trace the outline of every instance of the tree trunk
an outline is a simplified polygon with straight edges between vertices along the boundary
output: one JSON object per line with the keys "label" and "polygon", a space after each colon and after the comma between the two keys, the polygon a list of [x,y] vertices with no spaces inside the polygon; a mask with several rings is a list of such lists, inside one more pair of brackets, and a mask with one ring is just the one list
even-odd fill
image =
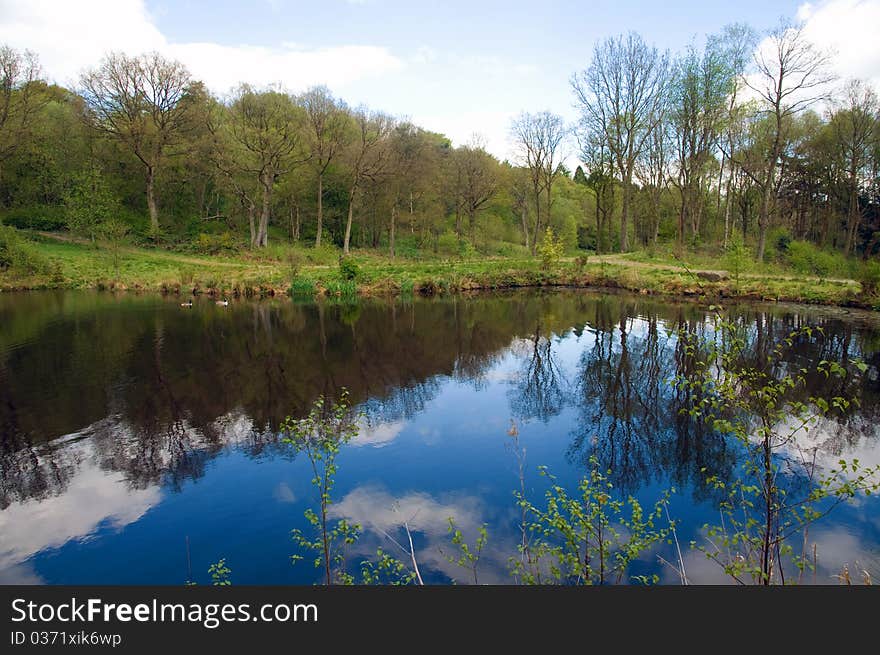
{"label": "tree trunk", "polygon": [[537,246],[540,234],[541,225],[540,202],[540,191],[536,189],[535,192],[535,200],[536,214],[531,249],[531,254],[534,256],[537,250]]}
{"label": "tree trunk", "polygon": [[257,240],[257,245],[261,247],[266,247],[268,240],[268,224],[270,213],[272,186],[273,180],[270,178],[263,178],[262,203]]}
{"label": "tree trunk", "polygon": [[628,252],[628,229],[631,189],[631,173],[624,182],[621,219],[620,244],[620,252]]}
{"label": "tree trunk", "polygon": [[850,183],[850,189],[849,212],[845,245],[843,251],[845,256],[849,256],[854,249],[854,244],[860,220],[860,213],[858,191],[858,184],[856,179],[852,179]]}
{"label": "tree trunk", "polygon": [[158,214],[157,206],[155,198],[155,177],[156,171],[154,166],[147,167],[146,188],[147,201],[150,219],[151,232],[158,233],[159,229]]}
{"label": "tree trunk", "polygon": [[390,250],[390,257],[393,259],[395,256],[395,232],[396,218],[397,208],[396,203],[392,207],[391,211],[390,228],[389,240]]}
{"label": "tree trunk", "polygon": [[521,219],[524,237],[525,245],[526,250],[528,251],[530,247],[529,233],[527,221],[527,214],[526,207],[524,202],[521,208]]}
{"label": "tree trunk", "polygon": [[248,201],[247,209],[250,235],[250,242],[251,248],[257,247],[257,238],[254,218],[255,220],[255,203]]}
{"label": "tree trunk", "polygon": [[730,234],[730,207],[731,177],[730,174],[726,182],[725,199],[724,224],[723,241],[723,246],[726,250]]}
{"label": "tree trunk", "polygon": [[323,209],[323,174],[318,174],[317,215],[317,223],[315,247],[320,247],[321,243],[322,233]]}
{"label": "tree trunk", "polygon": [[344,238],[343,251],[345,255],[349,254],[349,248],[351,231],[353,219],[353,208],[355,197],[356,187],[352,187],[349,195],[348,212]]}

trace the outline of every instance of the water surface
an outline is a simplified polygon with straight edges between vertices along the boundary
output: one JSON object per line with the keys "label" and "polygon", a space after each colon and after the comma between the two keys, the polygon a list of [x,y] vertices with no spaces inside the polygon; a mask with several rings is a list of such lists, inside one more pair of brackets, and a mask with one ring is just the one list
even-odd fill
{"label": "water surface", "polygon": [[[347,389],[364,417],[360,436],[340,455],[334,512],[363,524],[364,535],[352,559],[381,547],[395,552],[386,534],[400,539],[404,520],[411,526],[423,574],[432,582],[468,581],[465,573],[447,562],[449,516],[471,537],[484,522],[491,536],[480,571],[482,582],[511,582],[507,564],[519,540],[513,492],[520,484],[508,430],[515,420],[526,452],[526,485],[537,499],[547,484],[536,469],[546,465],[566,484],[574,484],[593,455],[608,469],[616,487],[650,505],[667,488],[676,487],[670,506],[684,543],[700,538],[700,525],[717,521],[719,496],[704,480],[709,473],[729,479],[738,463],[737,448],[717,435],[706,433],[679,412],[688,401],[667,382],[693,365],[678,336],[680,329],[699,334],[707,330],[707,308],[668,300],[580,291],[510,293],[396,303],[302,304],[284,300],[236,302],[224,308],[203,299],[187,310],[174,298],[77,292],[0,294],[0,583],[70,584],[208,583],[207,566],[225,556],[235,584],[310,584],[319,578],[310,564],[290,564],[292,528],[305,528],[302,511],[315,503],[306,462],[278,440],[278,427],[287,415],[302,416],[317,396]],[[862,406],[843,419],[823,423],[809,438],[823,447],[820,464],[858,456],[863,464],[880,463],[878,428],[880,326],[874,314],[802,307],[744,305],[728,309],[748,327],[755,358],[799,325],[822,325],[827,338],[796,344],[788,357],[796,365],[862,357],[871,367],[858,387],[811,376],[809,394],[857,394]],[[821,557],[816,582],[831,583],[845,563],[880,573],[880,505],[874,500],[841,508],[811,531]],[[722,574],[697,551],[685,557],[693,581],[723,581]],[[673,583],[678,579],[651,551],[634,568]]]}

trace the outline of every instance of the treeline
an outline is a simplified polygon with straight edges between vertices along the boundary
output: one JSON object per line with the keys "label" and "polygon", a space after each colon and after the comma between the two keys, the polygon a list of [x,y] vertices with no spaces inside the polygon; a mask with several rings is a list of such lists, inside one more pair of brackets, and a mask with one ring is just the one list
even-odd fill
{"label": "treeline", "polygon": [[[609,252],[674,243],[677,249],[749,243],[760,261],[770,248],[782,253],[793,240],[866,258],[880,248],[880,115],[876,93],[865,82],[836,80],[830,73],[831,58],[808,41],[800,27],[784,23],[761,38],[746,25],[733,25],[676,55],[661,51],[633,33],[598,42],[588,66],[570,78],[580,120],[572,126],[550,111],[520,114],[510,125],[510,140],[517,153],[513,162],[497,160],[477,141],[454,148],[448,138],[386,113],[347,105],[322,86],[297,95],[243,84],[226,97],[215,97],[180,64],[153,53],[135,57],[112,53],[81,77],[76,91],[45,83],[34,54],[0,48],[0,214],[8,225],[49,229],[65,227],[90,238],[127,233],[145,242],[168,242],[213,252],[246,244],[257,249],[278,241],[383,249],[390,254],[534,253],[550,226],[567,247]],[[572,172],[564,164],[574,153],[581,164]]]}

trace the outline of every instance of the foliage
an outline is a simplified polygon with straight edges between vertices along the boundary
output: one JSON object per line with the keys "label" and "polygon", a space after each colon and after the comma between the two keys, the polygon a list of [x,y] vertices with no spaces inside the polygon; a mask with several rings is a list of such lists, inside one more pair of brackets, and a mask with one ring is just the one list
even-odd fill
{"label": "foliage", "polygon": [[65,207],[61,205],[42,205],[36,204],[27,206],[8,209],[3,211],[0,223],[20,229],[25,229],[45,231],[54,231],[62,229],[67,226]]}
{"label": "foliage", "polygon": [[350,256],[345,256],[339,258],[339,273],[342,280],[349,281],[354,281],[360,276],[360,267],[354,258]]}
{"label": "foliage", "polygon": [[88,238],[94,242],[102,230],[102,225],[118,217],[119,203],[108,183],[98,168],[93,166],[75,175],[65,198],[66,225],[71,232]]}
{"label": "foliage", "polygon": [[208,570],[211,576],[213,586],[230,586],[231,582],[230,578],[231,570],[226,564],[225,558],[222,558],[217,562],[211,565]]}
{"label": "foliage", "polygon": [[448,532],[451,538],[451,542],[457,549],[457,555],[445,555],[447,561],[468,571],[475,585],[479,584],[478,577],[478,565],[483,551],[488,541],[488,534],[486,524],[481,525],[478,530],[478,534],[472,549],[466,541],[462,533],[457,527],[453,517],[448,517]]}
{"label": "foliage", "polygon": [[[311,482],[318,492],[319,511],[307,510],[305,516],[317,533],[317,537],[312,541],[298,529],[293,531],[293,539],[300,547],[318,553],[314,561],[316,569],[323,566],[325,580],[328,585],[340,580],[345,570],[345,549],[357,539],[361,527],[341,519],[331,526],[328,515],[337,468],[336,461],[342,446],[358,434],[357,419],[352,410],[347,390],[343,390],[338,401],[328,402],[323,395],[315,401],[307,416],[301,419],[287,418],[281,426],[282,442],[291,446],[295,453],[303,453],[308,459],[313,475]],[[301,559],[301,555],[293,555],[294,561]]]}
{"label": "foliage", "polygon": [[731,237],[724,258],[725,264],[734,278],[737,284],[739,284],[741,275],[749,267],[751,259],[751,253],[742,236],[739,232],[735,232]]}
{"label": "foliage", "polygon": [[50,269],[50,263],[36,248],[20,235],[15,227],[0,225],[0,272],[9,271],[16,275],[29,275],[47,273]]}
{"label": "foliage", "polygon": [[129,232],[129,225],[114,216],[102,222],[99,226],[100,236],[107,241],[111,250],[113,258],[115,277],[119,278],[119,268],[121,247],[125,240]]}
{"label": "foliage", "polygon": [[292,281],[289,292],[291,296],[302,298],[313,298],[316,292],[316,288],[314,283],[312,280],[303,278],[297,278]]}
{"label": "foliage", "polygon": [[825,277],[835,273],[840,274],[846,274],[846,263],[834,255],[821,249],[808,241],[791,241],[788,245],[786,260],[789,265],[796,271],[804,274]]}
{"label": "foliage", "polygon": [[[840,394],[832,398],[812,397],[805,403],[795,393],[806,386],[810,373],[850,382],[864,374],[868,367],[859,361],[821,361],[812,369],[792,369],[784,364],[783,354],[802,340],[823,339],[822,330],[806,327],[792,333],[764,357],[751,358],[742,327],[715,315],[715,338],[703,342],[682,333],[687,354],[700,361],[695,373],[677,378],[674,385],[695,397],[693,405],[685,410],[692,418],[703,421],[721,436],[734,439],[743,452],[738,475],[729,484],[711,475],[706,481],[724,495],[720,524],[704,526],[708,545],[693,544],[737,582],[765,584],[796,582],[814,564],[807,549],[807,535],[812,525],[840,503],[877,490],[880,467],[864,467],[856,460],[839,462],[839,467],[824,472],[816,463],[816,448],[807,448],[798,439],[825,417],[843,415],[857,400]],[[785,573],[786,563],[793,565],[797,578]]]}
{"label": "foliage", "polygon": [[[527,499],[522,491],[516,491],[517,502],[522,512],[524,538],[518,558],[511,558],[511,573],[525,584],[602,584],[623,582],[631,563],[655,545],[668,539],[673,526],[666,528],[656,527],[668,499],[668,493],[663,495],[650,512],[646,512],[638,501],[631,496],[625,499],[618,497],[609,479],[610,471],[602,472],[595,457],[590,457],[590,471],[580,481],[575,495],[557,482],[545,466],[539,470],[551,483],[545,495],[545,505],[538,506]],[[642,582],[657,582],[657,577],[648,579],[638,578]]]}
{"label": "foliage", "polygon": [[864,263],[860,268],[858,280],[862,289],[862,293],[868,296],[876,295],[880,289],[880,262],[873,260]]}
{"label": "foliage", "polygon": [[589,261],[589,254],[582,254],[575,257],[574,262],[574,270],[578,273],[583,273],[585,270]]}
{"label": "foliage", "polygon": [[556,237],[552,228],[548,226],[545,231],[542,240],[538,246],[537,251],[541,261],[541,266],[543,270],[551,270],[559,261],[564,253],[564,244],[560,238]]}
{"label": "foliage", "polygon": [[238,248],[236,241],[232,233],[227,230],[220,234],[199,233],[193,243],[193,248],[196,252],[204,254],[215,255],[222,253],[235,252]]}
{"label": "foliage", "polygon": [[[343,388],[338,401],[328,402],[323,395],[315,401],[306,417],[299,419],[287,418],[282,425],[282,442],[291,446],[295,454],[304,454],[310,464],[312,475],[311,483],[318,493],[318,510],[308,509],[303,513],[314,533],[311,539],[298,529],[292,531],[293,541],[302,551],[314,553],[314,568],[323,570],[324,584],[355,584],[356,578],[348,571],[347,554],[350,547],[358,541],[362,527],[343,518],[331,523],[328,513],[333,501],[332,495],[337,471],[336,461],[342,447],[358,434],[358,421],[361,417],[352,410],[347,390]],[[361,562],[361,584],[409,584],[415,579],[415,574],[407,573],[406,566],[379,548],[375,562],[365,560]],[[304,559],[304,555],[296,553],[290,557],[293,564]]]}

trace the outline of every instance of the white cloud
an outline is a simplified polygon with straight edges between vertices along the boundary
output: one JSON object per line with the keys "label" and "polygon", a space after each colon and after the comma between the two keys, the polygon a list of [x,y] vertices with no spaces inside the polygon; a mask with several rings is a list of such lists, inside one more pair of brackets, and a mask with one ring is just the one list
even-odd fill
{"label": "white cloud", "polygon": [[820,48],[833,51],[833,68],[843,78],[855,77],[869,81],[880,91],[880,42],[877,38],[877,31],[880,24],[880,0],[828,0],[824,2],[803,4],[798,8],[797,19],[804,21],[804,34]]}
{"label": "white cloud", "polygon": [[396,439],[406,426],[406,421],[400,420],[399,421],[380,423],[371,425],[365,421],[360,422],[358,435],[351,442],[351,446],[365,446],[382,447],[387,445]]}
{"label": "white cloud", "polygon": [[289,44],[271,47],[244,44],[230,45],[203,42],[187,43],[169,42],[156,26],[141,0],[81,0],[77,2],[58,2],[51,0],[31,0],[26,3],[13,0],[0,0],[0,41],[17,48],[28,48],[37,52],[49,78],[64,84],[74,84],[82,70],[96,65],[106,52],[116,50],[134,54],[155,50],[182,61],[194,75],[215,91],[225,92],[243,80],[259,86],[277,83],[295,92],[315,84],[326,84],[336,90],[355,80],[401,69],[405,64],[386,48],[366,45],[348,45],[311,49]]}
{"label": "white cloud", "polygon": [[0,513],[0,571],[6,571],[5,576],[24,571],[21,567],[22,563],[35,554],[46,549],[57,548],[72,540],[87,539],[101,524],[108,524],[117,531],[138,520],[162,499],[159,487],[132,489],[121,472],[109,472],[101,469],[95,461],[93,447],[87,440],[66,446],[82,451],[77,456],[83,463],[70,480],[63,493],[43,499],[31,499],[11,504]]}

